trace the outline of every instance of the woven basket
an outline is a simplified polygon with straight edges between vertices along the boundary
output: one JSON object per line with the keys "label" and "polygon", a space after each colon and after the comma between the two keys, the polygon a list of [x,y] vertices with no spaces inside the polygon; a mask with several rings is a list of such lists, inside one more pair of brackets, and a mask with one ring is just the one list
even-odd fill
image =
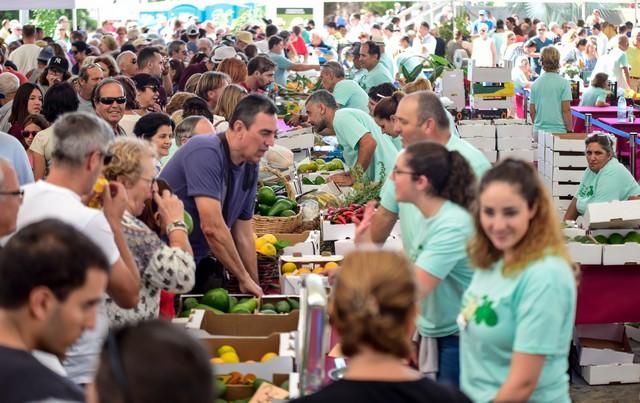
{"label": "woven basket", "polygon": [[[259,286],[261,287],[265,294],[280,294],[280,290],[279,279],[280,275],[278,262],[279,258],[279,254],[271,257],[257,254],[257,264],[259,280]],[[229,280],[225,287],[230,293],[240,293],[239,283],[236,277],[228,271]]]}
{"label": "woven basket", "polygon": [[[253,228],[255,233],[259,235],[279,233],[295,233],[302,224],[302,214],[300,209],[296,215],[289,217],[272,217],[257,215],[253,215]],[[272,174],[284,183],[289,198],[295,199],[296,194],[290,182],[278,171],[272,168],[266,166],[262,166],[261,170]]]}

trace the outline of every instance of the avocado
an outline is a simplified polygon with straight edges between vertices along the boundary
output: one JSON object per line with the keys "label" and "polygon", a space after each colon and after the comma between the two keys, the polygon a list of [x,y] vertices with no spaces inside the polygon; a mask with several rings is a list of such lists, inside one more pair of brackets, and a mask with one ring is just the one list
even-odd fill
{"label": "avocado", "polygon": [[291,217],[296,215],[296,213],[292,210],[289,209],[282,211],[279,216],[282,217]]}
{"label": "avocado", "polygon": [[299,301],[293,298],[287,298],[287,301],[291,307],[291,310],[295,310],[300,308],[299,305]]}
{"label": "avocado", "polygon": [[275,192],[271,187],[267,186],[263,186],[258,190],[257,195],[257,199],[259,204],[272,205],[276,202],[276,196]]}
{"label": "avocado", "polygon": [[276,303],[276,311],[279,313],[288,313],[291,311],[291,307],[287,301],[280,301]]}
{"label": "avocado", "polygon": [[283,390],[289,391],[289,380],[287,380],[283,382],[280,386],[280,388],[285,389]]}
{"label": "avocado", "polygon": [[189,317],[191,313],[191,309],[188,309],[181,312],[178,317],[183,318],[187,318]]}
{"label": "avocado", "polygon": [[187,227],[187,231],[189,235],[192,233],[194,227],[193,223],[193,219],[191,215],[185,210],[184,209],[183,215],[183,219]]}
{"label": "avocado", "polygon": [[307,185],[314,185],[314,182],[310,179],[307,177],[303,177],[302,180],[302,184]]}
{"label": "avocado", "polygon": [[292,209],[291,208],[291,204],[289,200],[278,200],[273,205],[269,210],[267,215],[272,217],[277,216],[279,216],[283,211]]}
{"label": "avocado", "polygon": [[237,297],[233,296],[229,296],[229,309],[232,309],[236,304],[237,306],[238,301]]}
{"label": "avocado", "polygon": [[220,379],[216,378],[214,381],[214,391],[216,395],[217,396],[221,397],[222,395],[223,397],[227,390],[227,385]]}
{"label": "avocado", "polygon": [[614,233],[610,235],[608,239],[608,243],[612,245],[616,245],[623,244],[624,242],[624,238],[621,234],[617,233]]}
{"label": "avocado", "polygon": [[273,304],[269,303],[266,303],[262,305],[261,309],[264,310],[274,310],[275,312],[275,306]]}
{"label": "avocado", "polygon": [[229,312],[229,298],[228,291],[222,288],[215,288],[217,289],[212,289],[206,292],[201,301],[203,305],[204,304],[223,312]]}
{"label": "avocado", "polygon": [[264,383],[270,384],[271,382],[261,378],[257,378],[253,381],[252,386],[255,391]]}
{"label": "avocado", "polygon": [[257,210],[258,214],[263,216],[267,216],[269,211],[271,207],[270,205],[264,204],[259,203],[257,206]]}
{"label": "avocado", "polygon": [[184,300],[183,305],[184,309],[189,310],[193,309],[193,308],[199,304],[198,300],[196,298],[192,297],[189,297]]}
{"label": "avocado", "polygon": [[630,242],[640,243],[640,235],[638,232],[632,231],[627,234],[624,239],[625,243]]}
{"label": "avocado", "polygon": [[240,304],[235,305],[230,311],[230,313],[235,314],[251,314],[253,311],[249,309],[247,305],[239,303]]}
{"label": "avocado", "polygon": [[317,185],[321,185],[326,183],[326,182],[323,176],[317,176],[314,181],[314,184]]}
{"label": "avocado", "polygon": [[221,315],[225,313],[225,312],[219,310],[214,308],[207,305],[202,304],[198,304],[194,309],[201,309],[210,311],[217,315]]}
{"label": "avocado", "polygon": [[608,242],[608,240],[606,236],[602,235],[597,235],[594,237],[598,244],[607,244]]}
{"label": "avocado", "polygon": [[274,311],[276,310],[270,309],[264,309],[260,311],[260,313],[265,314],[277,314],[278,312]]}

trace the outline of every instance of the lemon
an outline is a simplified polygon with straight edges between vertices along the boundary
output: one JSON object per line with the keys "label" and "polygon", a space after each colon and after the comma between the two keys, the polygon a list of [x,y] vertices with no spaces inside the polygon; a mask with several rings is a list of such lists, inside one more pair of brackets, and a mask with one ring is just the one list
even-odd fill
{"label": "lemon", "polygon": [[333,269],[339,266],[338,265],[336,262],[329,262],[325,264],[324,269],[326,270]]}
{"label": "lemon", "polygon": [[222,359],[218,357],[213,357],[215,358],[211,358],[210,361],[213,364],[223,364],[225,363]]}
{"label": "lemon", "polygon": [[303,267],[296,272],[299,274],[307,274],[312,272],[311,268]]}
{"label": "lemon", "polygon": [[222,356],[222,354],[230,352],[236,353],[236,352],[235,348],[229,345],[223,345],[217,349],[217,352],[218,356]]}
{"label": "lemon", "polygon": [[291,262],[287,262],[282,265],[282,271],[284,274],[288,274],[294,272],[297,268],[296,264]]}
{"label": "lemon", "polygon": [[314,269],[313,269],[312,273],[319,274],[324,273],[322,272],[326,269],[321,266],[318,267]]}
{"label": "lemon", "polygon": [[277,354],[273,352],[269,352],[269,353],[264,354],[261,359],[260,362],[264,363],[273,358],[278,357],[278,354]]}
{"label": "lemon", "polygon": [[271,244],[275,244],[278,241],[276,237],[272,234],[266,234],[261,237],[261,238],[267,242]]}
{"label": "lemon", "polygon": [[267,243],[258,249],[258,252],[266,256],[275,256],[277,253],[275,246],[269,243]]}
{"label": "lemon", "polygon": [[260,249],[265,245],[269,243],[265,240],[261,238],[257,238],[255,242],[256,251],[260,251]]}
{"label": "lemon", "polygon": [[237,363],[241,362],[236,352],[225,352],[224,354],[220,355],[220,359],[225,363]]}

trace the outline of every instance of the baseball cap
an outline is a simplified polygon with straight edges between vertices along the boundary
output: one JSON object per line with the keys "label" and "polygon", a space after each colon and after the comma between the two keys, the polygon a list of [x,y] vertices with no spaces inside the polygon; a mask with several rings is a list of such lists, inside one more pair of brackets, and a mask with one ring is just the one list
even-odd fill
{"label": "baseball cap", "polygon": [[190,25],[186,28],[185,32],[187,36],[194,36],[199,35],[199,30],[196,25]]}
{"label": "baseball cap", "polygon": [[64,72],[68,71],[69,65],[69,64],[66,58],[64,58],[57,56],[55,56],[50,59],[49,60],[47,67],[50,69],[57,70],[63,72]]}
{"label": "baseball cap", "polygon": [[214,50],[213,55],[210,61],[216,64],[221,63],[224,59],[237,57],[237,52],[233,47],[229,46],[220,46]]}
{"label": "baseball cap", "polygon": [[133,46],[137,48],[137,47],[142,46],[147,46],[151,43],[149,41],[143,38],[140,38],[133,41]]}
{"label": "baseball cap", "polygon": [[250,32],[246,31],[239,31],[236,35],[236,41],[241,41],[247,44],[253,44],[253,36]]}
{"label": "baseball cap", "polygon": [[479,10],[478,15],[486,15],[486,11],[484,10]]}
{"label": "baseball cap", "polygon": [[377,44],[378,45],[385,45],[385,43],[384,38],[380,35],[375,35],[371,37],[371,40]]}
{"label": "baseball cap", "polygon": [[48,46],[42,49],[39,54],[37,58],[37,60],[43,62],[47,62],[54,56],[54,52],[52,48]]}

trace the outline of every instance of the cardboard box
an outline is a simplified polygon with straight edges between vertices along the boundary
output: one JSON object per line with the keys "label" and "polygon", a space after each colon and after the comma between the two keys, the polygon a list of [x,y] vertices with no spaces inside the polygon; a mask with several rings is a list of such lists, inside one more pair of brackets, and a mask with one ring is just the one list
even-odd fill
{"label": "cardboard box", "polygon": [[495,139],[496,135],[495,126],[492,125],[490,121],[482,120],[461,120],[457,125],[459,134],[461,138],[467,139],[472,138],[478,138]]}
{"label": "cardboard box", "polygon": [[305,254],[311,254],[311,255],[319,253],[320,249],[320,231],[306,231],[299,234],[274,234],[278,240],[282,240],[289,241],[291,244],[283,249],[283,254],[291,255],[296,253]]}
{"label": "cardboard box", "polygon": [[544,146],[554,151],[571,152],[577,152],[584,153],[585,149],[585,145],[584,141],[587,135],[583,133],[554,134],[549,132],[545,132]]}
{"label": "cardboard box", "polygon": [[[226,374],[236,371],[244,374],[251,373],[255,374],[258,378],[268,379],[272,379],[275,373],[288,373],[293,371],[293,364],[294,358],[290,354],[290,349],[288,343],[281,343],[281,340],[289,341],[289,334],[274,334],[268,337],[216,338],[202,339],[201,341],[211,357],[215,357],[217,349],[224,345],[229,345],[235,348],[241,362],[236,364],[215,364],[216,372],[220,374]],[[263,363],[259,361],[264,355],[271,352],[279,354],[279,356],[271,359]],[[250,360],[255,361],[254,363],[246,363]]]}
{"label": "cardboard box", "polygon": [[295,310],[287,314],[273,315],[263,314],[241,315],[216,315],[211,312],[207,311],[194,310],[193,318],[185,325],[189,328],[202,330],[212,337],[262,337],[277,333],[297,331],[299,318],[299,310]]}
{"label": "cardboard box", "polygon": [[494,119],[493,121],[496,126],[503,125],[527,125],[527,123],[525,119],[515,118],[506,118],[504,119]]}
{"label": "cardboard box", "polygon": [[588,204],[584,216],[584,223],[587,228],[596,229],[640,228],[640,200],[629,200],[627,201],[615,201],[600,203],[594,203]]}
{"label": "cardboard box", "polygon": [[563,233],[564,236],[569,238],[572,239],[578,236],[585,236],[586,234],[586,230],[579,228],[572,227],[570,228],[564,228],[562,229]]}
{"label": "cardboard box", "polygon": [[585,171],[584,169],[580,168],[565,168],[555,167],[551,164],[544,162],[544,169],[545,171],[544,175],[550,177],[553,181],[558,182],[567,182],[580,184]]}
{"label": "cardboard box", "polygon": [[[628,243],[612,245],[607,244],[603,245],[603,252],[602,265],[635,265],[640,264],[640,243],[630,242]],[[614,233],[618,233],[623,236],[626,236],[631,230],[616,229],[614,230],[595,230],[591,231],[592,236],[603,235],[608,237]]]}
{"label": "cardboard box", "polygon": [[[332,255],[328,256],[314,255],[315,256],[308,255],[298,256],[282,255],[279,262],[280,267],[287,262],[295,263],[299,267],[303,266],[309,268],[312,270],[319,266],[323,266],[329,262],[334,262],[338,263],[344,259],[343,255]],[[299,295],[300,293],[303,277],[307,274],[299,275],[282,275],[282,270],[280,270],[281,275],[280,279],[281,293],[288,295]],[[326,288],[329,288],[328,277],[323,277],[323,283]]]}
{"label": "cardboard box", "polygon": [[552,196],[556,197],[561,196],[573,196],[576,194],[580,184],[572,183],[564,183],[552,181],[551,186],[551,190]]}
{"label": "cardboard box", "polygon": [[[559,209],[566,210],[567,210],[569,206],[572,201],[573,197],[567,196],[556,196],[554,197],[553,198],[555,206]],[[586,230],[580,229],[575,229],[583,232],[579,235],[584,235],[585,231]],[[566,229],[569,230],[571,229]]]}
{"label": "cardboard box", "polygon": [[442,74],[442,88],[441,95],[450,99],[454,104],[456,110],[460,110],[464,109],[465,105],[464,71],[458,69],[453,70],[445,70]]}
{"label": "cardboard box", "polygon": [[533,126],[524,124],[502,124],[496,123],[496,134],[498,139],[505,138],[524,138],[528,139],[533,140]]}
{"label": "cardboard box", "polygon": [[465,139],[468,143],[481,150],[489,150],[496,151],[496,142],[495,138],[483,137],[470,137]]}
{"label": "cardboard box", "polygon": [[[356,249],[356,246],[353,240],[347,239],[349,240],[341,240],[335,241],[334,246],[335,253],[338,255],[345,255],[350,252]],[[390,235],[386,241],[383,245],[381,249],[388,250],[403,251],[403,246],[402,239],[398,236],[394,235]]]}
{"label": "cardboard box", "polygon": [[503,83],[512,81],[511,78],[511,64],[507,63],[502,67],[481,67],[475,66],[475,60],[470,60],[471,63],[468,67],[468,80],[471,82],[486,82]]}
{"label": "cardboard box", "polygon": [[496,150],[486,150],[480,149],[480,150],[486,157],[489,161],[489,162],[494,163],[498,160],[498,151]]}
{"label": "cardboard box", "polygon": [[507,158],[511,158],[520,159],[525,161],[534,162],[536,155],[536,150],[532,149],[525,149],[521,150],[498,150],[498,161]]}
{"label": "cardboard box", "polygon": [[[497,150],[501,151],[504,150],[528,150],[533,149],[533,145],[531,137],[497,137]],[[534,156],[529,160],[532,161],[536,157]]]}
{"label": "cardboard box", "polygon": [[356,225],[352,223],[346,224],[333,224],[329,221],[321,218],[322,241],[328,241],[346,239],[353,239],[355,236],[355,231]]}
{"label": "cardboard box", "polygon": [[280,132],[275,140],[275,144],[283,146],[292,150],[297,149],[308,149],[313,148],[315,135],[310,127],[284,132]]}
{"label": "cardboard box", "polygon": [[471,107],[475,109],[514,109],[514,97],[508,97],[503,100],[493,100],[481,99],[476,97],[472,97],[470,101]]}
{"label": "cardboard box", "polygon": [[554,151],[549,148],[545,148],[545,163],[550,162],[555,167],[562,167],[567,168],[571,167],[576,168],[587,168],[588,165],[585,157],[584,152],[580,153],[573,152],[562,152]]}
{"label": "cardboard box", "polygon": [[602,245],[594,244],[584,244],[576,242],[568,242],[567,246],[569,253],[572,258],[574,262],[581,264],[587,264],[598,265],[602,264],[603,249]]}
{"label": "cardboard box", "polygon": [[538,167],[540,167],[540,165],[546,163],[545,156],[545,150],[538,142],[538,147],[536,152],[536,156],[538,163]]}
{"label": "cardboard box", "polygon": [[612,364],[610,365],[589,366],[581,367],[581,374],[585,381],[590,385],[604,385],[612,383],[619,383],[623,384],[636,383],[640,382],[640,364]]}

